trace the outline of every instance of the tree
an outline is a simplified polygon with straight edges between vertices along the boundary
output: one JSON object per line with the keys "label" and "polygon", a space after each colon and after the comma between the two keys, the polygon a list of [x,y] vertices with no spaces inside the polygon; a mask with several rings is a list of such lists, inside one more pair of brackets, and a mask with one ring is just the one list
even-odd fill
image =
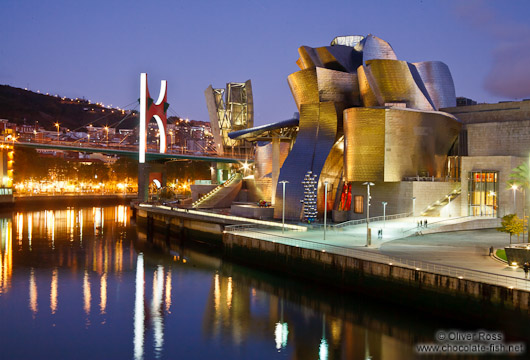
{"label": "tree", "polygon": [[502,217],[501,223],[501,227],[497,228],[497,231],[508,233],[510,234],[510,245],[512,242],[512,235],[515,234],[519,236],[524,230],[524,226],[527,221],[523,221],[523,219],[518,218],[517,214],[509,214]]}
{"label": "tree", "polygon": [[[516,185],[522,188],[523,194],[523,216],[526,220],[526,190],[530,188],[530,168],[528,162],[525,162],[513,169],[510,175],[510,179],[508,182],[509,185]],[[523,226],[523,243],[525,240],[525,229]]]}
{"label": "tree", "polygon": [[134,160],[127,157],[120,157],[111,167],[117,180],[120,181],[124,178],[128,184],[131,179],[136,179],[138,175],[138,161]]}

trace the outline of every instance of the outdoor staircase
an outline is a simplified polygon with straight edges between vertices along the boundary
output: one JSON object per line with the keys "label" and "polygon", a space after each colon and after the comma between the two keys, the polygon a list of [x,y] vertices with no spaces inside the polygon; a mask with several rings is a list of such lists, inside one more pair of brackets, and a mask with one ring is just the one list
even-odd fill
{"label": "outdoor staircase", "polygon": [[229,207],[233,199],[229,199],[232,197],[235,198],[241,187],[242,183],[242,174],[236,173],[224,183],[216,187],[206,194],[201,197],[192,204],[192,208],[208,208]]}
{"label": "outdoor staircase", "polygon": [[461,188],[457,188],[448,194],[443,198],[431,204],[425,209],[421,212],[421,216],[439,216],[440,214],[441,209],[445,206],[449,204],[449,201],[453,201],[456,198],[461,195]]}

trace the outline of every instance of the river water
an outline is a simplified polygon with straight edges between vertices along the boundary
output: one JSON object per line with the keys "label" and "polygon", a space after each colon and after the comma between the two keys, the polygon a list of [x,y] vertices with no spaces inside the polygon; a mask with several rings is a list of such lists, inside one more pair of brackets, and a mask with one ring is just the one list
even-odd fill
{"label": "river water", "polygon": [[[127,205],[106,207],[82,207],[16,212],[0,215],[0,359],[311,359],[398,359],[433,358],[418,355],[414,348],[417,343],[436,343],[435,333],[440,329],[503,331],[507,329],[488,329],[479,323],[462,325],[457,322],[440,320],[440,316],[428,316],[365,299],[361,295],[344,294],[242,267],[223,261],[218,255],[167,244],[163,238],[150,241],[136,228]],[[463,356],[458,358],[490,358]]]}

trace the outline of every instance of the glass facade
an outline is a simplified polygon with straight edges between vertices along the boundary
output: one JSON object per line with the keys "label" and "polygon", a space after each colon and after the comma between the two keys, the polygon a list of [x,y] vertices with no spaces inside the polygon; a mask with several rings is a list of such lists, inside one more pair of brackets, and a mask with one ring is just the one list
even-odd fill
{"label": "glass facade", "polygon": [[498,171],[490,171],[484,170],[482,171],[478,171],[470,172],[468,176],[468,202],[469,206],[468,215],[479,216],[492,216],[497,217],[498,203]]}

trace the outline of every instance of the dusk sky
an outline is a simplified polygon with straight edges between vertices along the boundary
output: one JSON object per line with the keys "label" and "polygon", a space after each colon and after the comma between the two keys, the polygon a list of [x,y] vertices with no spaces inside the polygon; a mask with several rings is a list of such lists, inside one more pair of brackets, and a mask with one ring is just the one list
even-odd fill
{"label": "dusk sky", "polygon": [[326,46],[337,35],[366,35],[370,33],[387,41],[392,45],[399,59],[411,62],[437,60],[445,62],[452,72],[457,95],[484,102],[530,98],[530,0],[495,1],[411,0],[389,1],[288,1],[231,0],[227,1],[55,1],[1,0],[0,5],[0,83],[41,92],[71,97],[84,97],[92,101],[122,107],[135,102],[139,97],[140,72],[147,72],[151,95],[157,99],[161,79],[168,80],[169,115],[175,114],[197,120],[209,120],[203,91],[210,85],[223,88],[227,82],[241,82],[252,79],[256,125],[290,118],[296,108],[286,80],[288,75],[299,70],[296,64],[299,46]]}

